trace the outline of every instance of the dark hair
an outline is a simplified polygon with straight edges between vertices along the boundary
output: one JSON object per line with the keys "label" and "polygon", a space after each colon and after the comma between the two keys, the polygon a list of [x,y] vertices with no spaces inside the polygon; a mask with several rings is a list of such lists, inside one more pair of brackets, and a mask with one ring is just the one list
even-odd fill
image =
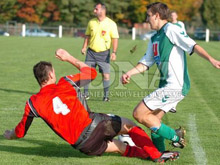
{"label": "dark hair", "polygon": [[168,6],[166,4],[159,2],[154,2],[156,3],[152,3],[148,5],[147,6],[147,10],[150,10],[152,13],[153,14],[159,13],[161,19],[164,20],[168,20],[169,18],[170,13],[169,10]]}
{"label": "dark hair", "polygon": [[50,62],[40,61],[40,62],[36,64],[33,68],[34,75],[36,79],[40,86],[41,85],[43,84],[41,83],[48,81],[49,77],[48,74],[49,76],[49,71],[50,73],[53,69],[52,64]]}
{"label": "dark hair", "polygon": [[102,9],[104,9],[107,13],[107,8],[105,4],[101,2],[97,2],[99,3],[96,3],[95,7],[100,4]]}

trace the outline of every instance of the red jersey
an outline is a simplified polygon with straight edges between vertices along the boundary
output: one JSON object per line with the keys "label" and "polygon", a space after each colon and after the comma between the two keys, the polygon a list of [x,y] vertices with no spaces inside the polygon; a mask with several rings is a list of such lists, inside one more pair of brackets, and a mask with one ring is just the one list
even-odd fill
{"label": "red jersey", "polygon": [[82,86],[86,84],[95,78],[97,74],[95,69],[87,67],[80,68],[80,73],[73,75],[62,77],[57,84],[48,85],[44,87],[36,94],[31,96],[29,100],[26,102],[25,111],[22,119],[15,129],[16,136],[20,138],[25,136],[28,129],[31,124],[34,117],[41,117],[51,128],[56,133],[65,140],[72,145],[75,143],[84,129],[86,127],[93,121],[89,118],[89,114],[86,106],[84,106],[81,100],[78,91],[80,86]]}

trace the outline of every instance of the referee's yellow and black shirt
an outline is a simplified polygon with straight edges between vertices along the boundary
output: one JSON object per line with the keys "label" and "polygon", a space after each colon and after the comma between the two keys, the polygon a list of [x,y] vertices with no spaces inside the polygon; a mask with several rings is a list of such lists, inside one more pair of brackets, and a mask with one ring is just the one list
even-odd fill
{"label": "referee's yellow and black shirt", "polygon": [[111,45],[111,40],[114,38],[119,38],[118,30],[117,27],[116,23],[112,20],[110,18],[106,17],[103,21],[100,22],[97,18],[94,18],[89,21],[86,31],[86,35],[90,36],[89,45],[88,45],[93,51],[98,52],[106,51],[106,50],[110,49]]}

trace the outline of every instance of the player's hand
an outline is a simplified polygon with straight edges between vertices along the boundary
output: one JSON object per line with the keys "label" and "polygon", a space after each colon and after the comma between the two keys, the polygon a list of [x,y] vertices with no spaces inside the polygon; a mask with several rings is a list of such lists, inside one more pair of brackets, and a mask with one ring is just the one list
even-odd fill
{"label": "player's hand", "polygon": [[112,53],[110,59],[113,61],[117,60],[116,59],[116,54],[114,53]]}
{"label": "player's hand", "polygon": [[71,56],[66,50],[62,49],[57,49],[55,53],[56,58],[57,58],[62,61],[68,61],[68,60]]}
{"label": "player's hand", "polygon": [[15,134],[14,129],[10,130],[6,130],[3,136],[7,139],[9,140],[16,139],[17,138]]}
{"label": "player's hand", "polygon": [[122,84],[126,84],[130,82],[130,76],[127,74],[123,74],[121,78],[121,80]]}
{"label": "player's hand", "polygon": [[214,67],[218,69],[220,69],[220,61],[218,61],[214,59],[211,61],[211,62]]}
{"label": "player's hand", "polygon": [[82,48],[81,51],[82,55],[85,55],[86,53],[86,48]]}

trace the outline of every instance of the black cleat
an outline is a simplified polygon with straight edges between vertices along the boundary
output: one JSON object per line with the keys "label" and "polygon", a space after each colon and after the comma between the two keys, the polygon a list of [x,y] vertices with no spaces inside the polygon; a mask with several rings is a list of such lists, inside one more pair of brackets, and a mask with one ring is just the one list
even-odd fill
{"label": "black cleat", "polygon": [[105,102],[109,102],[110,100],[108,97],[104,97],[103,100]]}
{"label": "black cleat", "polygon": [[169,112],[174,113],[178,112],[176,110],[176,109],[173,108],[169,110]]}
{"label": "black cleat", "polygon": [[172,142],[173,147],[175,147],[183,149],[186,145],[186,141],[184,137],[186,133],[186,130],[184,128],[180,127],[180,128],[175,130],[175,131],[177,135],[178,137],[179,135],[179,141],[177,142]]}
{"label": "black cleat", "polygon": [[164,151],[160,157],[160,158],[153,160],[154,162],[159,163],[164,163],[169,160],[173,161],[179,158],[180,152],[176,151]]}

